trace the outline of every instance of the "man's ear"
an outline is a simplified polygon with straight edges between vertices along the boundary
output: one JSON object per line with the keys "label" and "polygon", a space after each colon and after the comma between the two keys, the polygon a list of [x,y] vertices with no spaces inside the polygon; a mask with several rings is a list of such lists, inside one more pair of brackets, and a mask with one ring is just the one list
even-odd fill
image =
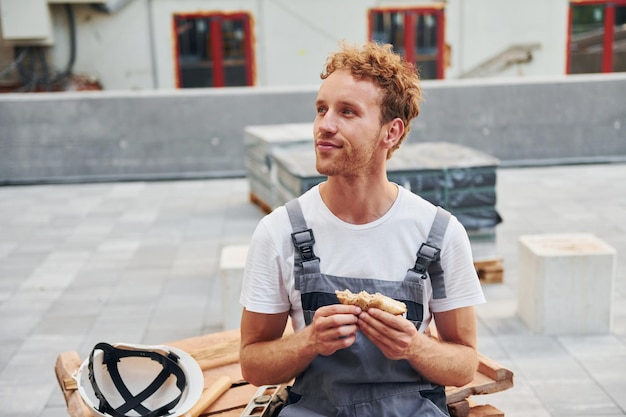
{"label": "man's ear", "polygon": [[405,127],[403,122],[400,118],[396,118],[386,124],[385,136],[383,140],[384,147],[387,149],[393,148],[398,142],[402,136],[404,132]]}

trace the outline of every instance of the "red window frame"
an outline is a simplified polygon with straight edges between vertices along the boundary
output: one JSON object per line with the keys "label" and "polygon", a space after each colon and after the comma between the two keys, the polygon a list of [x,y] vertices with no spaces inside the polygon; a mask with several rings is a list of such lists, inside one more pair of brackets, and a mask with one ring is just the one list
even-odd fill
{"label": "red window frame", "polygon": [[605,5],[604,26],[603,51],[602,56],[602,73],[609,73],[613,72],[613,54],[614,32],[615,10],[615,6],[626,6],[626,0],[571,0],[569,4],[568,13],[568,26],[566,52],[566,74],[571,74],[571,57],[570,53],[571,49],[572,21],[573,15],[572,10],[572,6],[601,5]]}
{"label": "red window frame", "polygon": [[436,79],[443,79],[445,72],[446,55],[445,40],[445,10],[444,6],[436,6],[421,6],[405,8],[376,8],[368,10],[368,39],[372,41],[374,30],[374,15],[378,13],[404,13],[404,34],[405,54],[404,58],[409,62],[416,64],[415,43],[416,39],[415,28],[415,19],[417,14],[427,14],[434,15],[436,20],[436,45],[437,49],[436,66]]}
{"label": "red window frame", "polygon": [[[173,15],[172,22],[172,30],[174,42],[175,82],[176,88],[182,88],[182,79],[179,48],[177,32],[177,18],[185,18],[189,19],[198,18],[208,18],[215,17],[233,20],[241,19],[244,27],[245,80],[246,86],[250,86],[254,85],[254,52],[252,46],[252,17],[249,13],[243,12],[207,12],[205,13],[177,13]],[[222,48],[223,44],[222,33],[219,20],[212,20],[209,29],[211,33],[211,44],[210,48],[213,61],[213,87],[225,87],[224,66]]]}

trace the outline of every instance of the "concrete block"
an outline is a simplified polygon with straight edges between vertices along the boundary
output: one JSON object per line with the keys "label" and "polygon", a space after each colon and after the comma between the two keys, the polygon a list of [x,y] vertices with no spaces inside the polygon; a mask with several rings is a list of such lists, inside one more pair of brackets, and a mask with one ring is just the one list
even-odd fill
{"label": "concrete block", "polygon": [[242,286],[243,272],[247,255],[248,245],[230,245],[222,248],[220,260],[220,279],[222,295],[223,317],[223,330],[229,330],[239,328],[241,319],[242,307],[239,302],[239,298]]}
{"label": "concrete block", "polygon": [[594,334],[610,332],[612,323],[612,300],[615,275],[616,257],[616,250],[592,234],[548,234],[520,236],[519,245],[518,314],[533,332],[555,335],[576,334]]}

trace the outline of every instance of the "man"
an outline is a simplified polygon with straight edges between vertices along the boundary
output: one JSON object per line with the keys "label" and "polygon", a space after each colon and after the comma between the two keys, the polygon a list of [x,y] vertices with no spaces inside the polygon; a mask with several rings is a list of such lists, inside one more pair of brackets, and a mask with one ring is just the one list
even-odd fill
{"label": "man", "polygon": [[[463,385],[471,381],[477,367],[476,326],[473,305],[485,302],[474,268],[467,234],[456,218],[450,217],[440,245],[443,280],[434,287],[430,279],[416,278],[414,268],[419,247],[427,240],[438,209],[423,199],[387,179],[386,162],[408,134],[411,120],[418,115],[421,91],[416,70],[391,51],[391,47],[368,43],[361,47],[346,45],[328,58],[317,98],[314,128],[317,171],[329,178],[297,199],[299,204],[280,207],[261,220],[250,243],[241,298],[244,309],[241,324],[242,345],[240,358],[244,379],[257,386],[296,380],[280,416],[447,416],[444,385]],[[396,316],[379,309],[362,310],[357,306],[339,304],[334,290],[379,292],[409,304],[407,316]],[[433,317],[440,338],[430,337],[426,329]],[[281,339],[289,316],[295,331],[293,335]]]}

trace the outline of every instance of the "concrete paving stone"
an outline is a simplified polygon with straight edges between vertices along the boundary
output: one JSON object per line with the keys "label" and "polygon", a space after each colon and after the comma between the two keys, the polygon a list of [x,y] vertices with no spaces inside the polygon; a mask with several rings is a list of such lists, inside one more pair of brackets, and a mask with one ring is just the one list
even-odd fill
{"label": "concrete paving stone", "polygon": [[626,415],[626,396],[623,394],[626,393],[626,381],[624,381],[623,374],[615,379],[608,381],[602,381],[602,385],[605,390],[623,414],[621,415]]}
{"label": "concrete paving stone", "polygon": [[128,268],[147,269],[169,268],[175,256],[175,249],[164,245],[161,247],[147,247],[143,246],[137,250],[127,264]]}
{"label": "concrete paving stone", "polygon": [[50,291],[49,294],[54,294],[55,290],[59,290],[60,291],[68,286],[74,279],[78,272],[76,267],[72,266],[64,270],[61,268],[53,271],[45,270],[36,270],[28,279],[24,281],[21,287],[25,289],[31,289],[43,291]]}
{"label": "concrete paving stone", "polygon": [[60,237],[54,238],[40,238],[36,237],[30,242],[26,245],[24,244],[16,245],[13,251],[13,255],[17,254],[24,253],[22,254],[34,253],[42,254],[43,256],[47,256],[52,253],[59,248],[65,238]]}
{"label": "concrete paving stone", "polygon": [[92,328],[97,316],[96,314],[89,314],[79,309],[66,311],[62,314],[49,314],[44,315],[37,325],[33,329],[33,335],[57,335],[66,337],[70,337],[74,336],[79,337]]}
{"label": "concrete paving stone", "polygon": [[21,286],[14,294],[14,295],[1,306],[2,317],[19,315],[24,317],[40,315],[46,311],[49,307],[61,294],[62,290],[58,288],[29,287]]}
{"label": "concrete paving stone", "polygon": [[125,265],[122,261],[121,265],[114,264],[103,266],[96,262],[89,262],[89,264],[81,269],[78,273],[68,289],[68,291],[73,291],[80,292],[84,295],[89,295],[95,292],[99,293],[105,290],[109,292],[113,290],[115,284],[121,279],[120,277],[125,271]]}
{"label": "concrete paving stone", "polygon": [[514,375],[514,387],[507,390],[491,394],[481,395],[473,399],[479,404],[490,404],[503,411],[506,417],[558,417],[555,415],[551,414],[546,410],[546,406],[538,397],[534,390],[522,376]]}
{"label": "concrete paving stone", "polygon": [[12,252],[10,256],[5,258],[0,266],[0,271],[7,269],[15,269],[13,270],[21,269],[24,271],[33,271],[40,265],[49,254],[46,252],[35,252],[29,253],[20,252],[18,248]]}
{"label": "concrete paving stone", "polygon": [[91,252],[95,251],[100,243],[100,238],[95,236],[79,235],[73,235],[65,239],[64,239],[59,249],[60,250],[72,251],[80,249],[87,250]]}
{"label": "concrete paving stone", "polygon": [[198,297],[191,297],[187,300],[183,297],[179,296],[177,297],[161,297],[151,313],[149,321],[152,325],[159,325],[175,327],[177,325],[183,326],[197,322],[201,326],[202,318],[202,314],[206,306],[206,298]]}
{"label": "concrete paving stone", "polygon": [[155,297],[158,297],[161,292],[162,288],[161,284],[154,283],[153,285],[148,286],[137,283],[123,283],[118,286],[111,294],[105,305],[105,309],[114,309],[116,306],[123,310],[124,306],[131,305],[151,311]]}
{"label": "concrete paving stone", "polygon": [[108,236],[114,238],[134,238],[143,237],[149,230],[151,226],[150,224],[138,223],[121,223],[117,222],[119,223],[114,224],[109,233]]}
{"label": "concrete paving stone", "polygon": [[203,318],[202,325],[203,333],[207,332],[206,328],[207,329],[212,329],[216,328],[223,331],[223,314],[222,303],[215,303],[207,304],[203,313]]}
{"label": "concrete paving stone", "polygon": [[69,289],[62,294],[47,310],[47,316],[62,316],[70,314],[74,315],[78,314],[82,316],[94,316],[100,313],[104,304],[112,291],[106,287],[94,287],[87,293],[86,291]]}
{"label": "concrete paving stone", "polygon": [[184,234],[185,238],[201,239],[203,240],[220,237],[224,231],[224,222],[223,218],[207,217],[205,218],[192,218],[185,224]]}
{"label": "concrete paving stone", "polygon": [[[2,380],[1,376],[4,369],[8,363],[17,351],[23,342],[23,339],[18,336],[13,336],[13,337],[9,334],[2,335],[0,332],[0,381]],[[0,323],[1,325],[1,318]]]}
{"label": "concrete paving stone", "polygon": [[[591,335],[575,337],[573,336],[562,336],[558,338],[560,342],[570,354],[579,359],[605,357],[613,357],[621,355],[626,355],[626,345],[612,334],[604,335]],[[623,365],[626,366],[626,360]]]}
{"label": "concrete paving stone", "polygon": [[54,266],[59,265],[76,265],[80,266],[89,258],[91,251],[83,249],[84,250],[59,250],[54,252],[44,259],[43,266],[50,265]]}
{"label": "concrete paving stone", "polygon": [[513,334],[507,334],[501,335],[496,333],[504,349],[508,352],[511,357],[518,359],[546,359],[557,358],[567,356],[567,350],[561,344],[556,337],[531,333],[527,331],[523,333]]}
{"label": "concrete paving stone", "polygon": [[[21,348],[17,351],[1,372],[1,381],[7,381],[16,386],[33,387],[34,390],[39,385],[59,389],[54,372],[54,365],[57,355],[62,351],[69,349],[75,349],[76,343],[72,338],[67,338],[63,340],[63,344],[56,343],[46,344],[45,337],[35,349]],[[47,401],[47,395],[45,399],[38,399],[44,403]],[[36,335],[34,340],[39,340]],[[5,406],[4,402],[0,401]]]}
{"label": "concrete paving stone", "polygon": [[59,352],[74,348],[81,342],[83,336],[71,336],[59,334],[34,334],[22,344],[16,358],[21,357],[25,363],[41,364],[43,367],[47,364],[54,363]]}
{"label": "concrete paving stone", "polygon": [[179,224],[164,225],[162,224],[155,224],[142,235],[142,240],[146,242],[150,242],[154,244],[173,244],[178,245],[184,241],[185,239],[183,231],[184,227]]}
{"label": "concrete paving stone", "polygon": [[141,244],[141,238],[133,238],[129,237],[123,238],[112,238],[104,237],[100,242],[96,249],[100,253],[117,253],[134,254],[139,248]]}
{"label": "concrete paving stone", "polygon": [[202,331],[201,323],[193,322],[182,322],[177,325],[176,324],[162,325],[155,321],[153,324],[149,324],[141,340],[141,344],[154,345],[164,344],[178,340],[201,335]]}
{"label": "concrete paving stone", "polygon": [[492,335],[498,335],[499,337],[503,337],[507,335],[531,335],[526,325],[516,314],[506,317],[507,316],[497,317],[485,317],[481,319],[482,322]]}
{"label": "concrete paving stone", "polygon": [[147,184],[143,182],[126,182],[120,183],[109,184],[109,190],[107,194],[106,194],[108,198],[133,197],[142,192],[146,189]]}
{"label": "concrete paving stone", "polygon": [[215,271],[217,271],[217,260],[209,254],[214,252],[205,252],[205,254],[194,258],[189,256],[178,256],[174,259],[170,268],[170,273],[175,275],[180,274],[192,273],[193,274],[201,274],[206,278],[215,276]]}
{"label": "concrete paving stone", "polygon": [[479,328],[477,337],[478,341],[477,345],[480,352],[484,355],[488,357],[497,362],[508,358],[507,354],[502,348],[498,342],[498,340],[490,335],[490,334],[480,330]]}
{"label": "concrete paving stone", "polygon": [[622,415],[623,412],[618,405],[609,398],[604,391],[597,386],[593,381],[564,378],[564,379],[541,382],[535,381],[532,382],[533,388],[540,399],[546,406],[551,415],[556,416],[600,416],[604,417]]}
{"label": "concrete paving stone", "polygon": [[93,256],[88,261],[77,274],[77,277],[83,275],[89,276],[91,274],[95,275],[114,276],[120,274],[125,269],[132,258],[133,253],[117,252],[103,253],[95,252]]}
{"label": "concrete paving stone", "polygon": [[52,374],[53,382],[40,383],[36,382],[24,384],[4,380],[0,381],[0,404],[3,404],[0,408],[0,417],[27,417],[38,416],[42,414],[47,400],[55,389],[59,388],[54,386],[54,375]]}
{"label": "concrete paving stone", "polygon": [[22,312],[16,313],[4,308],[0,312],[0,342],[4,343],[6,339],[10,341],[17,339],[23,340],[28,338],[31,334],[33,329],[40,320],[40,314],[30,314],[26,315]]}
{"label": "concrete paving stone", "polygon": [[0,240],[0,259],[4,258],[5,257],[11,253],[18,245],[18,243],[16,242],[5,240]]}
{"label": "concrete paving stone", "polygon": [[[67,409],[64,403],[62,405],[52,404],[49,401],[46,405],[46,407],[41,414],[40,417],[67,417],[68,413]],[[58,396],[56,393],[52,393],[51,398],[55,398]]]}
{"label": "concrete paving stone", "polygon": [[587,358],[581,361],[597,385],[603,389],[613,402],[615,402],[621,410],[626,410],[626,382],[623,377],[626,373],[626,354],[610,356],[611,359],[607,361],[606,357],[602,358]]}
{"label": "concrete paving stone", "polygon": [[73,231],[73,235],[80,235],[99,236],[105,238],[111,231],[114,224],[117,223],[117,218],[112,216],[110,217],[101,217],[97,218],[87,217],[82,218],[77,224]]}
{"label": "concrete paving stone", "polygon": [[44,212],[40,212],[26,211],[16,215],[13,219],[13,223],[20,224],[34,225],[39,226],[44,225],[50,222],[51,216]]}
{"label": "concrete paving stone", "polygon": [[550,382],[559,383],[564,380],[572,380],[585,381],[590,383],[594,382],[592,378],[583,365],[567,354],[564,353],[559,356],[527,357],[511,356],[512,361],[514,361],[516,373],[523,376],[532,383],[545,382]]}
{"label": "concrete paving stone", "polygon": [[[26,279],[25,277],[29,276],[33,271],[25,270],[21,267],[15,267],[4,265],[4,267],[0,267],[0,292],[9,296],[21,286],[22,282]],[[0,301],[0,307],[2,304]]]}
{"label": "concrete paving stone", "polygon": [[221,250],[221,247],[218,239],[207,239],[203,240],[198,239],[190,241],[185,240],[179,244],[176,253],[176,259],[180,261],[196,261],[200,258],[206,257],[207,254],[214,254]]}
{"label": "concrete paving stone", "polygon": [[158,216],[158,210],[153,208],[147,208],[145,209],[135,209],[127,210],[120,218],[120,223],[126,224],[127,223],[153,223]]}

